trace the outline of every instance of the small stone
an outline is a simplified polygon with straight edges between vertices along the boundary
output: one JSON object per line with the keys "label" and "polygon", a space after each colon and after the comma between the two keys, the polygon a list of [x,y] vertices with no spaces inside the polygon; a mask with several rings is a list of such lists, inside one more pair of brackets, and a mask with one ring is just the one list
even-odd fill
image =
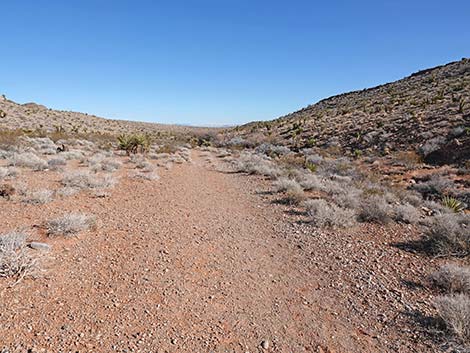
{"label": "small stone", "polygon": [[30,248],[37,250],[48,251],[52,250],[51,249],[51,247],[49,244],[38,242],[32,242],[28,244]]}
{"label": "small stone", "polygon": [[266,350],[269,348],[269,341],[267,340],[263,340],[261,343],[261,347]]}

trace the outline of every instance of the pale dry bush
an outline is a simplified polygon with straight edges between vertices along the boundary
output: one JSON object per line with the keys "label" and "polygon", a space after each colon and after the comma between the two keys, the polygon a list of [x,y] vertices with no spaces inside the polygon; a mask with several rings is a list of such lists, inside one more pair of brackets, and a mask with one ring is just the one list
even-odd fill
{"label": "pale dry bush", "polygon": [[30,254],[26,246],[27,234],[20,232],[12,232],[6,234],[0,235],[0,277],[19,277],[21,278],[27,275],[33,274],[37,267],[37,262]]}
{"label": "pale dry bush", "polygon": [[153,171],[145,172],[144,171],[138,172],[130,173],[129,177],[136,179],[148,180],[149,181],[157,180],[160,178],[158,174],[155,171],[151,170]]}
{"label": "pale dry bush", "polygon": [[49,169],[54,170],[60,170],[67,165],[67,162],[65,158],[61,157],[57,157],[51,159],[47,161]]}
{"label": "pale dry bush", "polygon": [[368,222],[375,223],[384,224],[388,223],[391,219],[393,215],[393,209],[387,202],[383,196],[373,195],[362,200],[359,211],[358,218],[361,222]]}
{"label": "pale dry bush", "polygon": [[455,294],[436,297],[435,305],[439,315],[445,324],[450,334],[458,339],[459,343],[460,343],[467,347],[470,345],[470,298],[465,294],[459,293],[461,294]]}
{"label": "pale dry bush", "polygon": [[285,177],[282,177],[273,182],[273,186],[274,186],[276,192],[285,192],[291,190],[303,190],[300,184],[296,181]]}
{"label": "pale dry bush", "polygon": [[80,150],[71,150],[69,151],[61,152],[59,155],[65,159],[68,160],[74,160],[83,161],[85,160],[85,156],[83,152]]}
{"label": "pale dry bush", "polygon": [[353,226],[356,222],[356,215],[354,210],[342,208],[332,203],[330,203],[323,199],[315,199],[307,201],[303,204],[312,220],[317,226],[321,227],[344,228]]}
{"label": "pale dry bush", "polygon": [[237,171],[241,172],[245,172],[249,174],[257,174],[267,176],[273,178],[279,177],[282,173],[280,169],[276,164],[269,160],[260,156],[246,153],[240,156],[239,158],[234,161],[234,166]]}
{"label": "pale dry bush", "polygon": [[396,207],[393,215],[393,219],[397,221],[409,224],[416,224],[420,221],[421,217],[421,212],[412,205],[410,204],[405,204],[403,205],[399,205]]}
{"label": "pale dry bush", "polygon": [[448,213],[444,214],[440,214],[429,218],[426,224],[427,228],[425,232],[425,238],[430,252],[435,254],[447,256],[466,256],[470,254],[470,216],[463,214]]}
{"label": "pale dry bush", "polygon": [[75,213],[70,213],[53,220],[48,221],[46,225],[47,231],[48,236],[64,236],[66,237],[75,236],[77,233],[88,230],[92,227],[94,227],[96,223],[95,217],[83,214]]}
{"label": "pale dry bush", "polygon": [[50,190],[44,189],[40,189],[42,190],[31,191],[27,191],[22,199],[22,202],[32,204],[44,204],[52,201],[53,200],[54,192]]}
{"label": "pale dry bush", "polygon": [[66,186],[57,190],[56,194],[63,197],[71,196],[78,193],[80,190],[79,188]]}
{"label": "pale dry bush", "polygon": [[8,164],[9,166],[29,168],[36,171],[44,170],[48,168],[47,162],[39,157],[35,154],[31,152],[25,152],[21,153],[15,153],[12,157],[8,159]]}
{"label": "pale dry bush", "polygon": [[62,180],[62,185],[66,187],[70,187],[74,188],[83,189],[109,188],[115,185],[116,181],[115,179],[109,176],[100,177],[95,175],[91,175],[90,173],[86,172],[73,172],[65,175]]}
{"label": "pale dry bush", "polygon": [[16,168],[12,167],[0,167],[0,180],[8,178],[13,178],[17,176],[18,174],[18,172]]}
{"label": "pale dry bush", "polygon": [[434,285],[440,288],[448,293],[461,293],[470,294],[470,268],[466,266],[465,267],[454,264],[446,264],[442,266],[441,265],[440,269],[431,274],[430,278]]}

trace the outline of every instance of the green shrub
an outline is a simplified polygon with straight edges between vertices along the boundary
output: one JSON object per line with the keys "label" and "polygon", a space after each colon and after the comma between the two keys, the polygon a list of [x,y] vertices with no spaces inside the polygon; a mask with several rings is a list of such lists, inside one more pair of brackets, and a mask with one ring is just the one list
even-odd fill
{"label": "green shrub", "polygon": [[123,134],[118,137],[118,145],[119,149],[126,151],[128,155],[132,154],[148,152],[150,145],[150,137],[147,135],[137,135],[135,134],[131,135],[127,135]]}

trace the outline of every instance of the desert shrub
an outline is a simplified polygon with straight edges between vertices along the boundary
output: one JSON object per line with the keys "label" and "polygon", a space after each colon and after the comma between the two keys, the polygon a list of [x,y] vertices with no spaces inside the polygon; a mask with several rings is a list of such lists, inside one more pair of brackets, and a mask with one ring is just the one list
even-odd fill
{"label": "desert shrub", "polygon": [[302,203],[306,198],[306,196],[302,188],[301,188],[299,184],[297,187],[293,187],[286,190],[284,194],[284,198],[283,201],[288,204],[293,205]]}
{"label": "desert shrub", "polygon": [[51,159],[47,162],[48,164],[49,169],[53,170],[57,170],[60,169],[67,164],[67,161],[62,157],[56,157],[58,158],[53,158]]}
{"label": "desert shrub", "polygon": [[315,199],[313,200],[309,200],[303,203],[307,211],[312,220],[315,224],[320,227],[325,227],[340,228],[349,227],[354,225],[356,216],[354,211],[350,209],[346,209],[338,206],[333,203],[330,203],[323,199]]}
{"label": "desert shrub", "polygon": [[7,178],[13,178],[17,176],[18,172],[16,168],[12,167],[0,167],[0,180]]}
{"label": "desert shrub", "polygon": [[257,174],[271,177],[272,178],[278,177],[282,174],[280,169],[271,161],[262,157],[257,155],[247,154],[242,154],[240,158],[236,160],[235,165],[236,170],[240,172],[245,172],[249,174]]}
{"label": "desert shrub", "polygon": [[73,195],[79,192],[80,190],[81,189],[74,187],[70,187],[66,186],[57,190],[56,194],[60,196],[66,197],[69,196]]}
{"label": "desert shrub", "polygon": [[359,221],[364,222],[369,222],[374,223],[385,224],[389,222],[393,214],[393,208],[388,204],[383,196],[373,195],[365,198],[361,201],[360,208],[358,216]]}
{"label": "desert shrub", "polygon": [[26,242],[27,235],[20,232],[13,232],[1,235],[0,236],[0,277],[12,277],[16,276],[23,277],[33,272],[36,266],[36,261],[30,255],[26,247]]}
{"label": "desert shrub", "polygon": [[116,159],[105,157],[104,155],[100,155],[96,156],[95,154],[88,162],[91,170],[96,173],[97,171],[113,172],[119,169],[122,165],[122,163]]}
{"label": "desert shrub", "polygon": [[416,224],[420,221],[421,215],[420,211],[417,210],[413,205],[409,204],[405,204],[403,205],[398,205],[395,209],[395,211],[393,215],[393,219],[397,221],[409,224]]}
{"label": "desert shrub", "polygon": [[47,162],[31,152],[24,152],[22,153],[15,153],[8,161],[8,165],[10,166],[30,168],[36,171],[43,170],[48,168]]}
{"label": "desert shrub", "polygon": [[462,267],[455,264],[446,264],[441,266],[439,270],[431,274],[430,278],[434,285],[445,291],[447,293],[461,293],[470,294],[470,267]]}
{"label": "desert shrub", "polygon": [[158,174],[157,173],[152,171],[153,172],[141,172],[131,173],[130,176],[131,178],[138,179],[153,181],[153,180],[157,180],[160,178]]}
{"label": "desert shrub", "polygon": [[446,194],[448,190],[452,189],[454,186],[454,182],[449,179],[437,174],[434,174],[426,181],[414,184],[412,188],[422,194],[424,198],[433,197],[440,197],[445,194]]}
{"label": "desert shrub", "polygon": [[84,154],[82,151],[76,150],[71,150],[69,151],[68,151],[60,153],[60,156],[67,160],[76,160],[83,161],[85,158]]}
{"label": "desert shrub", "polygon": [[44,204],[52,201],[53,199],[53,195],[54,195],[53,191],[45,189],[41,189],[43,190],[31,191],[26,193],[23,198],[22,201],[26,203],[35,204]]}
{"label": "desert shrub", "polygon": [[439,150],[446,143],[446,139],[442,136],[438,136],[427,141],[420,147],[419,148],[419,153],[424,157],[425,157],[434,152]]}
{"label": "desert shrub", "polygon": [[298,182],[294,180],[283,177],[281,177],[273,183],[273,187],[274,186],[276,191],[279,192],[285,192],[289,190],[302,190],[302,189]]}
{"label": "desert shrub", "polygon": [[435,301],[435,305],[439,315],[449,332],[454,336],[463,344],[467,347],[470,343],[470,298],[464,294],[454,294],[452,295],[448,295],[437,297]]}
{"label": "desert shrub", "polygon": [[74,172],[65,175],[62,180],[62,185],[68,187],[83,189],[107,188],[111,187],[115,184],[115,180],[108,176],[101,178],[97,176],[92,175],[86,172]]}
{"label": "desert shrub", "polygon": [[448,213],[446,214],[440,214],[431,218],[427,221],[425,235],[426,240],[429,247],[429,251],[435,254],[442,255],[467,256],[470,250],[470,217],[463,214]]}
{"label": "desert shrub", "polygon": [[286,154],[291,153],[291,151],[288,147],[279,145],[273,145],[269,143],[264,143],[255,148],[255,152],[258,153],[267,155],[272,157],[273,156],[281,156]]}
{"label": "desert shrub", "polygon": [[125,151],[128,155],[132,154],[148,152],[151,143],[149,135],[139,135],[135,134],[131,135],[127,135],[123,134],[118,137],[118,148]]}
{"label": "desert shrub", "polygon": [[75,213],[70,213],[56,219],[48,221],[46,226],[47,228],[47,234],[50,236],[60,236],[60,235],[68,237],[73,236],[80,232],[88,230],[96,224],[95,218],[87,215]]}

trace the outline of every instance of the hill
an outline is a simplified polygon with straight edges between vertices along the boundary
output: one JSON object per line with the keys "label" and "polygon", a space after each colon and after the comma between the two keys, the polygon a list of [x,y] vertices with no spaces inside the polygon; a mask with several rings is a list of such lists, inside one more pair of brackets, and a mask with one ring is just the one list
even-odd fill
{"label": "hill", "polygon": [[308,147],[330,148],[339,149],[342,153],[357,154],[369,153],[386,154],[394,151],[417,150],[427,162],[447,163],[460,161],[470,154],[470,58],[462,60],[415,73],[401,80],[371,88],[330,97],[298,111],[268,122],[254,122],[232,129],[229,133],[250,140],[264,141],[284,145],[296,150]]}

